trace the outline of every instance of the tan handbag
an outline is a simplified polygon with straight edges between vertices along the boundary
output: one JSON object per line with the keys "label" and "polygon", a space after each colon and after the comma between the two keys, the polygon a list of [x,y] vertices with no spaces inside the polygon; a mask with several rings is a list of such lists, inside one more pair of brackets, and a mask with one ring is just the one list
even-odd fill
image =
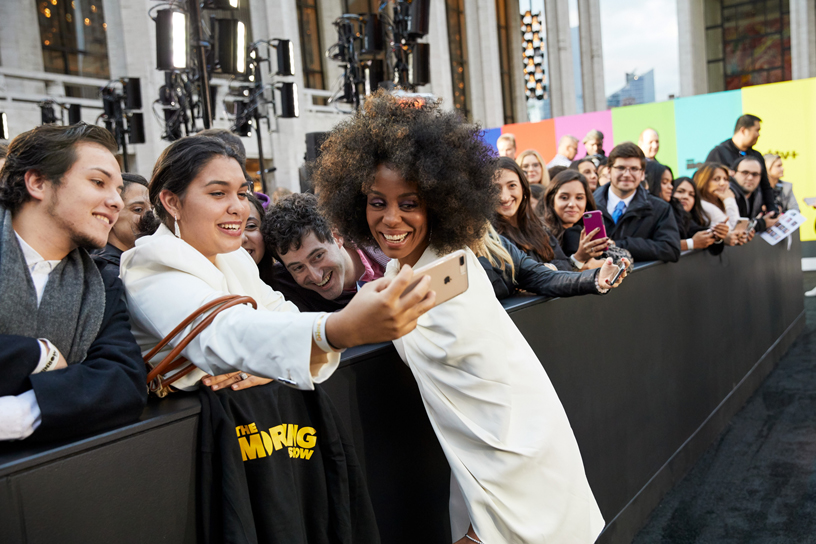
{"label": "tan handbag", "polygon": [[[147,385],[150,392],[162,398],[171,392],[171,385],[194,370],[196,366],[180,355],[184,348],[209,325],[222,311],[240,304],[249,304],[257,310],[257,304],[254,299],[248,296],[234,295],[226,295],[213,300],[205,304],[192,313],[154,347],[144,358],[144,362],[148,366]],[[152,358],[192,322],[210,310],[213,311],[189,332],[179,343],[161,362],[154,366],[149,363]],[[164,374],[180,368],[178,372],[168,378],[164,378]]]}

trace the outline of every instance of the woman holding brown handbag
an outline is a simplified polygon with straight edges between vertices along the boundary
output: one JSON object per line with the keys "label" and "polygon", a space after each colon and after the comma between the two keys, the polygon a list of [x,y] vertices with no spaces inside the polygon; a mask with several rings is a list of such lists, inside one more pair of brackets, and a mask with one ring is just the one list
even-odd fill
{"label": "woman holding brown handbag", "polygon": [[[406,268],[394,281],[384,280],[367,284],[344,310],[332,314],[302,313],[259,279],[257,265],[241,246],[243,229],[249,214],[245,171],[236,153],[221,141],[210,137],[183,138],[170,145],[159,158],[151,181],[150,196],[159,224],[154,234],[138,239],[135,248],[123,254],[120,273],[126,289],[133,331],[143,353],[152,348],[189,315],[209,301],[229,294],[253,297],[258,309],[241,304],[220,313],[214,321],[185,347],[183,355],[199,369],[174,384],[179,389],[192,389],[206,374],[217,375],[233,372],[276,379],[296,388],[308,390],[329,377],[339,363],[339,351],[352,346],[395,339],[414,329],[418,317],[433,306],[433,294],[428,291],[428,279],[403,299],[399,296],[410,282],[411,270]],[[168,353],[194,325],[195,321],[164,349]]]}

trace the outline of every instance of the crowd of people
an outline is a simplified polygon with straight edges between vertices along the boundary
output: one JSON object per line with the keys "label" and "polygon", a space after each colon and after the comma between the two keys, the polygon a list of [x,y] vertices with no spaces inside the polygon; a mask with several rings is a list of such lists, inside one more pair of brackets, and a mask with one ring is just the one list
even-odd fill
{"label": "crowd of people", "polygon": [[[105,129],[87,125],[39,127],[17,136],[8,147],[0,176],[0,356],[9,377],[0,384],[0,440],[51,440],[87,434],[137,419],[147,401],[146,370],[141,356],[157,347],[160,361],[190,332],[182,354],[193,365],[177,370],[173,390],[192,391],[202,386],[231,396],[254,387],[284,387],[307,394],[332,375],[345,348],[390,340],[412,372],[452,473],[451,524],[455,542],[593,542],[605,524],[586,479],[573,431],[540,362],[498,301],[519,292],[554,297],[604,295],[621,284],[634,261],[678,261],[682,251],[743,245],[778,221],[778,213],[797,206],[779,156],[754,152],[761,120],[748,114],[738,119],[733,137],[717,146],[694,176],[674,179],[671,169],[657,161],[659,134],[645,129],[637,143],[623,142],[604,154],[602,132],[591,130],[583,140],[586,156],[577,159],[578,138],[565,135],[549,164],[535,149],[518,151],[511,133],[498,138],[498,154],[480,139],[479,129],[432,101],[402,99],[380,90],[357,114],[331,131],[312,170],[316,194],[254,193],[241,140],[226,131],[211,130],[173,142],[159,157],[150,179],[119,171],[116,142]],[[461,249],[469,289],[438,306],[427,275],[414,285],[413,269]],[[249,296],[253,303],[232,306],[192,334],[194,322],[173,338],[174,329],[199,308],[226,295]],[[349,542],[377,542],[377,535],[352,533]],[[757,219],[750,230],[736,230],[740,218]],[[356,501],[362,520],[371,503]],[[369,524],[360,523],[358,531],[375,531]]]}

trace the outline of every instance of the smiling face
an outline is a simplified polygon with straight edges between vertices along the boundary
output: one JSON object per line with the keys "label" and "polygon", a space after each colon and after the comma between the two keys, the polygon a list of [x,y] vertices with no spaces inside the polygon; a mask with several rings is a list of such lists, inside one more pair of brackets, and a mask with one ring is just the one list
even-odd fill
{"label": "smiling face", "polygon": [[661,182],[661,198],[667,202],[670,202],[672,194],[673,188],[673,180],[670,171],[667,169],[665,169],[661,177],[660,184]]}
{"label": "smiling face", "polygon": [[529,183],[533,184],[536,183],[541,183],[543,175],[543,167],[534,154],[530,154],[525,156],[522,162],[521,167],[527,177]]}
{"label": "smiling face", "polygon": [[783,163],[781,158],[776,158],[767,170],[769,178],[773,180],[777,180],[781,179],[784,175],[784,168]]}
{"label": "smiling face", "polygon": [[64,246],[69,251],[75,247],[100,248],[106,244],[112,227],[117,221],[124,204],[120,195],[123,184],[119,166],[113,154],[102,146],[94,143],[80,143],[75,146],[76,160],[69,170],[65,172],[59,185],[47,182],[43,186],[42,200],[46,205],[45,211],[53,223],[53,229],[49,229],[52,237],[64,239],[54,245]]}
{"label": "smiling face", "polygon": [[249,205],[250,212],[244,230],[242,240],[242,246],[250,255],[257,265],[261,261],[265,253],[265,247],[262,234],[260,229],[261,223],[261,218],[257,209],[254,205]]}
{"label": "smiling face", "polygon": [[695,190],[693,185],[689,181],[684,181],[679,184],[673,195],[680,203],[685,211],[690,213],[694,207],[695,199]]}
{"label": "smiling face", "polygon": [[658,152],[660,144],[659,139],[659,135],[653,130],[650,129],[643,132],[639,141],[639,145],[644,153],[647,159],[654,159]]}
{"label": "smiling face", "polygon": [[497,213],[506,218],[511,224],[516,225],[516,215],[523,198],[523,191],[521,182],[518,175],[513,171],[504,169],[500,169],[496,175],[495,182],[500,190],[500,201]]}
{"label": "smiling face", "polygon": [[417,191],[417,186],[406,181],[401,174],[385,165],[379,165],[373,183],[367,194],[366,214],[368,225],[372,235],[383,252],[390,258],[399,260],[401,265],[408,264],[412,266],[417,262],[429,244],[429,233],[426,207]]}
{"label": "smiling face", "polygon": [[564,228],[568,228],[574,225],[582,216],[586,209],[586,203],[587,199],[583,184],[577,180],[563,184],[558,190],[553,201],[553,208],[555,213],[561,221]]}
{"label": "smiling face", "polygon": [[129,184],[122,195],[124,206],[110,233],[108,242],[121,250],[125,251],[134,247],[136,238],[138,234],[138,224],[144,213],[151,209],[147,187],[134,182]]}
{"label": "smiling face", "polygon": [[598,185],[598,177],[594,163],[590,161],[584,161],[578,165],[578,171],[585,176],[589,185],[590,190],[594,191]]}
{"label": "smiling face", "polygon": [[634,193],[642,179],[643,171],[641,159],[634,157],[616,159],[614,164],[609,168],[611,188],[619,198],[623,199]]}
{"label": "smiling face", "polygon": [[213,263],[217,254],[230,253],[241,247],[244,227],[250,212],[250,204],[246,197],[248,188],[241,167],[236,160],[219,155],[214,157],[204,165],[199,173],[188,187],[183,199],[165,189],[161,193],[160,197],[165,208],[172,216],[179,217],[180,237]]}
{"label": "smiling face", "polygon": [[322,243],[312,231],[302,238],[300,249],[291,249],[286,253],[280,255],[281,261],[299,286],[317,292],[326,299],[333,300],[340,296],[344,290],[345,276],[348,269],[353,267],[350,259],[342,246],[342,239],[330,240]]}

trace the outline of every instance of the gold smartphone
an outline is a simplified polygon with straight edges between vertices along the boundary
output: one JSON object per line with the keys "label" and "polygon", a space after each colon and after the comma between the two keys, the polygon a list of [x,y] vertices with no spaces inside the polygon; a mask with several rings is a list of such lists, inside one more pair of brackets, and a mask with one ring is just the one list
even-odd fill
{"label": "gold smartphone", "polygon": [[436,293],[435,307],[463,293],[468,289],[467,262],[466,251],[458,250],[452,253],[414,270],[414,280],[406,289],[401,296],[404,296],[414,289],[421,280],[423,276],[427,275],[431,277],[430,289]]}
{"label": "gold smartphone", "polygon": [[739,219],[733,230],[733,234],[740,234],[746,232],[750,221],[748,218],[739,218]]}

